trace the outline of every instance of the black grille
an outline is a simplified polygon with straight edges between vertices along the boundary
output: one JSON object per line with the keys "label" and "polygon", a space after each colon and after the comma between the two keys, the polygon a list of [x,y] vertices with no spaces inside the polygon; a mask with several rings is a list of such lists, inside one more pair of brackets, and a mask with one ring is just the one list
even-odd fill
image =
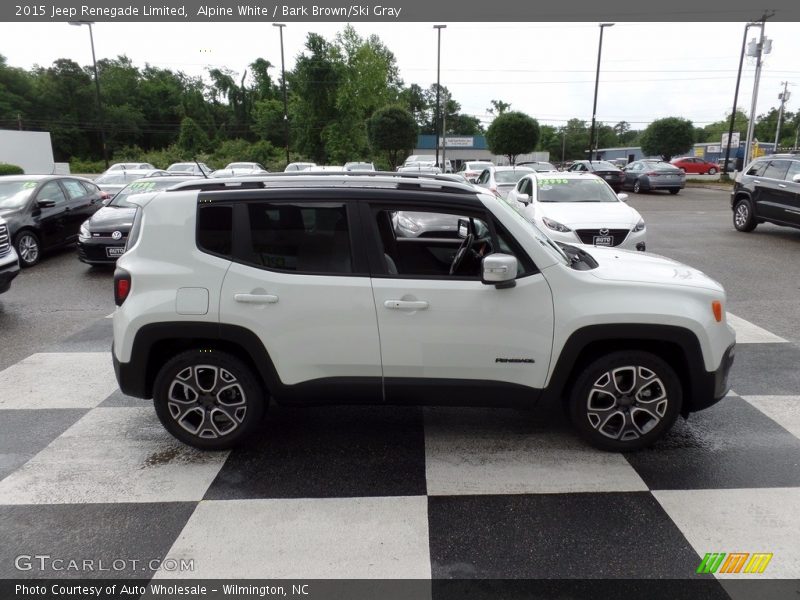
{"label": "black grille", "polygon": [[0,256],[4,256],[10,252],[10,239],[7,226],[4,224],[0,224]]}
{"label": "black grille", "polygon": [[[92,232],[91,236],[94,239],[104,238],[113,239],[112,237],[113,231],[107,231],[105,232]],[[121,239],[127,238],[129,231],[119,231],[122,235]],[[114,230],[115,232],[119,230]]]}
{"label": "black grille", "polygon": [[629,232],[628,229],[581,229],[576,231],[583,244],[594,244],[594,238],[597,236],[612,236],[612,246],[618,246],[625,240]]}

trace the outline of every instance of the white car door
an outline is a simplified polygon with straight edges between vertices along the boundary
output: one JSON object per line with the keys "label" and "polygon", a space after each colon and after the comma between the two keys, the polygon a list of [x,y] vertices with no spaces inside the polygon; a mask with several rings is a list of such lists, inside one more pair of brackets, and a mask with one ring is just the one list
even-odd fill
{"label": "white car door", "polygon": [[345,201],[263,200],[237,205],[236,209],[247,213],[236,218],[250,222],[241,239],[235,240],[234,261],[226,274],[220,300],[221,322],[246,328],[259,336],[269,354],[281,383],[287,386],[313,381],[334,384],[345,382],[342,378],[360,378],[360,383],[370,383],[380,401],[381,371],[377,324],[370,280],[364,257],[353,251],[352,208]]}
{"label": "white car door", "polygon": [[458,237],[436,237],[435,218],[419,219],[430,231],[418,232],[415,237],[406,237],[390,217],[397,210],[404,214],[437,213],[443,220],[474,219],[474,228],[485,233],[489,218],[485,213],[456,211],[417,205],[371,206],[369,217],[374,244],[386,274],[373,275],[372,283],[379,330],[386,402],[406,402],[463,403],[471,400],[458,394],[480,394],[487,401],[486,393],[492,390],[523,391],[533,402],[537,397],[530,388],[542,389],[549,365],[553,330],[553,309],[550,288],[542,275],[506,231],[498,230],[499,237],[479,234],[473,249],[477,254],[493,252],[512,253],[518,257],[521,272],[514,287],[502,290],[480,281],[480,256],[469,256],[455,274],[449,274],[453,258],[462,242]]}

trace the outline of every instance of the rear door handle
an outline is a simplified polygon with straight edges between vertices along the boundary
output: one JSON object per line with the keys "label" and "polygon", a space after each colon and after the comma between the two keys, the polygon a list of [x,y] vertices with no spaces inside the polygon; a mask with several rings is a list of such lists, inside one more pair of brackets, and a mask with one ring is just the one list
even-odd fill
{"label": "rear door handle", "polygon": [[779,189],[780,188],[784,188],[783,189],[787,188],[787,185],[785,184],[778,184]]}
{"label": "rear door handle", "polygon": [[428,308],[429,304],[425,301],[415,301],[393,300],[386,300],[384,303],[385,308],[389,309],[410,310],[423,310]]}
{"label": "rear door handle", "polygon": [[758,180],[753,180],[753,183],[756,184],[760,184],[762,183]]}
{"label": "rear door handle", "polygon": [[267,294],[256,294],[238,293],[234,295],[234,300],[241,303],[252,304],[270,304],[277,303],[279,299],[277,295]]}

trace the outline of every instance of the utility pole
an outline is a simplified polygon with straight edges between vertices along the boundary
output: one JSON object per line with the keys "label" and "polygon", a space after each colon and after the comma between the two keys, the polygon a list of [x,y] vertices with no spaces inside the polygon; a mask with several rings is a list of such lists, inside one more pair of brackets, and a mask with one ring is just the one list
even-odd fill
{"label": "utility pole", "polygon": [[565,161],[565,156],[566,134],[566,127],[565,127],[562,133],[562,158],[561,162],[562,164],[562,168]]}
{"label": "utility pole", "polygon": [[789,83],[788,81],[781,82],[784,86],[784,91],[778,97],[781,101],[778,115],[775,142],[774,147],[774,151],[777,152],[779,146],[780,138],[781,122],[784,110],[784,106],[786,102],[789,98],[790,94],[787,90]]}
{"label": "utility pole", "polygon": [[768,14],[766,13],[762,16],[760,29],[761,29],[759,41],[756,43],[754,38],[749,45],[747,55],[756,57],[756,67],[749,122],[745,147],[744,158],[744,165],[748,164],[751,158],[751,143],[753,139],[753,134],[756,116],[758,92],[762,65],[762,58],[763,54],[768,54],[771,50],[771,40],[765,39],[765,28],[766,20],[775,13]]}
{"label": "utility pole", "polygon": [[280,32],[281,60],[282,84],[283,92],[284,114],[284,136],[286,157],[287,165],[290,163],[289,137],[288,104],[287,97],[287,93],[285,73],[284,51],[283,36],[283,28],[287,25],[278,23],[273,23],[273,27],[278,27]]}
{"label": "utility pole", "polygon": [[604,28],[614,26],[614,23],[599,23],[600,32],[597,61],[596,76],[594,95],[592,118],[591,125],[589,145],[589,162],[593,160],[594,143],[597,99],[598,93],[601,58],[603,37]]}
{"label": "utility pole", "polygon": [[22,121],[21,114],[17,112],[18,130],[22,131],[23,127],[22,125]]}
{"label": "utility pole", "polygon": [[446,140],[447,136],[446,131],[446,109],[441,117],[443,122],[442,129],[443,132],[442,137],[442,164],[440,167],[442,173],[446,173]]}
{"label": "utility pole", "polygon": [[435,119],[436,141],[436,166],[439,166],[439,146],[441,134],[440,108],[440,66],[441,44],[441,29],[448,27],[445,25],[433,25],[434,29],[437,29],[437,73],[436,104]]}
{"label": "utility pole", "polygon": [[70,25],[77,26],[87,25],[89,30],[93,64],[93,69],[96,93],[96,100],[99,119],[101,143],[104,161],[107,170],[109,167],[109,160],[107,144],[105,134],[105,130],[104,113],[101,98],[100,87],[94,43],[93,38],[93,21],[82,20],[80,21],[69,22]]}
{"label": "utility pole", "polygon": [[723,181],[728,181],[728,166],[730,157],[731,143],[737,110],[738,96],[740,86],[741,76],[748,32],[750,27],[757,26],[761,24],[747,23],[744,30],[742,45],[738,69],[734,96],[733,107],[731,114],[726,147],[724,160],[722,168],[722,173],[720,179]]}

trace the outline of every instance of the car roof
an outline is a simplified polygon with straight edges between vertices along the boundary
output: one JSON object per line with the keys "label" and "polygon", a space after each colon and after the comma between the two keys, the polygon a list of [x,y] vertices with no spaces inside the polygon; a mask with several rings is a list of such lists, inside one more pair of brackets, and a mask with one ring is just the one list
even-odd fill
{"label": "car roof", "polygon": [[87,178],[73,175],[51,175],[33,174],[31,175],[8,175],[0,176],[0,181],[43,181],[55,179],[73,179],[85,182],[92,182],[92,180]]}
{"label": "car roof", "polygon": [[551,171],[539,172],[535,171],[525,176],[526,177],[532,177],[538,179],[540,178],[545,179],[578,179],[593,178],[603,180],[593,173],[568,171],[558,172]]}

